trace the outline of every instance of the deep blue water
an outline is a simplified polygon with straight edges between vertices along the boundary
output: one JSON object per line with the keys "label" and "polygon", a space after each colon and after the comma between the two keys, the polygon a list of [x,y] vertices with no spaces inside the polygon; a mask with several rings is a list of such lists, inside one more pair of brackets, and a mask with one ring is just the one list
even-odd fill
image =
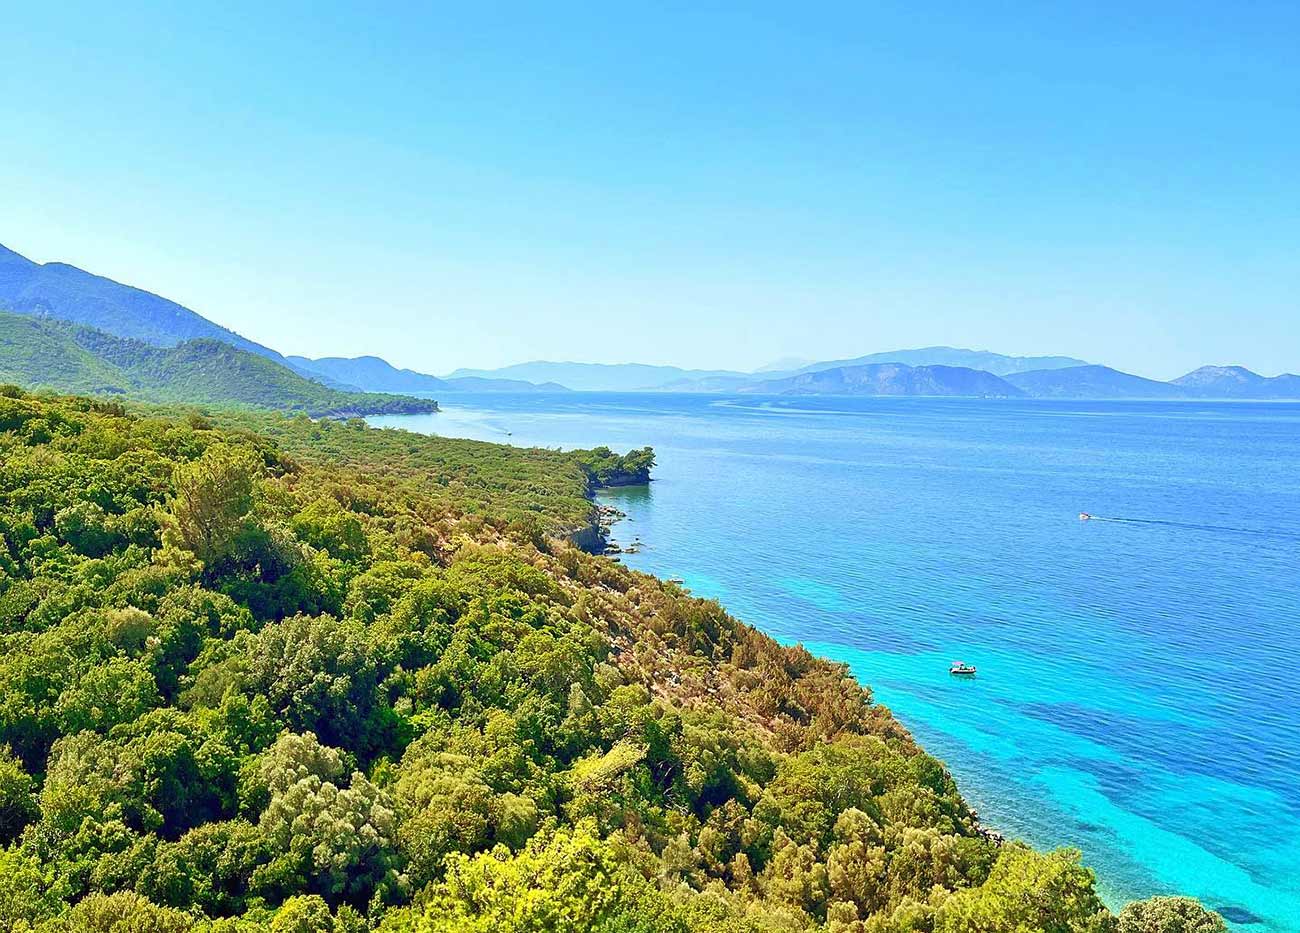
{"label": "deep blue water", "polygon": [[[655,446],[659,462],[650,488],[619,490],[604,498],[627,513],[614,539],[644,545],[626,564],[685,583],[776,637],[844,662],[947,764],[987,823],[1043,847],[1078,846],[1112,904],[1154,893],[1190,892],[1242,921],[1241,930],[1300,931],[1300,453],[1300,405],[1273,404],[782,398],[576,393],[563,395],[456,397],[440,415],[375,418],[373,422],[527,446]],[[979,677],[964,683],[946,672],[955,657],[979,665]],[[1079,511],[1128,521],[1079,521]]]}

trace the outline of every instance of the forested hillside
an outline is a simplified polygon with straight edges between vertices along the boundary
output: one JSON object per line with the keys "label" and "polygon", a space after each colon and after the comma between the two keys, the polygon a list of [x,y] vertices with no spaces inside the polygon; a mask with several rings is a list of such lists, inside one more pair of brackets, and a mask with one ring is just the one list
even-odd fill
{"label": "forested hillside", "polygon": [[1146,901],[1116,920],[1101,904],[1076,852],[1040,853],[984,834],[947,772],[841,667],[777,644],[710,603],[553,537],[589,520],[588,486],[650,467],[653,453],[527,451],[298,418],[128,412],[114,401],[32,397],[10,387],[0,392],[0,874],[0,931],[163,933],[523,931],[1061,931],[1223,929],[1220,921],[1187,901]]}
{"label": "forested hillside", "polygon": [[65,322],[0,312],[0,381],[101,395],[125,395],[148,401],[302,411],[315,416],[432,411],[437,409],[436,402],[396,395],[335,390],[304,376],[273,360],[214,339],[196,339],[171,347],[159,347]]}

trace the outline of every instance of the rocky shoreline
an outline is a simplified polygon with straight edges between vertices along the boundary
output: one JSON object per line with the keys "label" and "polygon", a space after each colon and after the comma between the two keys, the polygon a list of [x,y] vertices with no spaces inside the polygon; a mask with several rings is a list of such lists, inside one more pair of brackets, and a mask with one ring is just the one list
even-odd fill
{"label": "rocky shoreline", "polygon": [[610,533],[614,525],[627,518],[626,513],[612,506],[597,504],[598,521],[605,544],[602,553],[608,556],[613,556],[615,560],[619,554],[636,554],[644,547],[638,535],[631,542],[623,545],[610,539]]}
{"label": "rocky shoreline", "polygon": [[[636,553],[642,546],[639,538],[629,545],[623,546],[610,540],[610,532],[615,524],[626,518],[626,514],[615,507],[594,502],[594,498],[588,523],[570,531],[566,536],[574,545],[589,553],[601,555],[615,556],[622,553]],[[594,497],[595,489],[588,494]]]}

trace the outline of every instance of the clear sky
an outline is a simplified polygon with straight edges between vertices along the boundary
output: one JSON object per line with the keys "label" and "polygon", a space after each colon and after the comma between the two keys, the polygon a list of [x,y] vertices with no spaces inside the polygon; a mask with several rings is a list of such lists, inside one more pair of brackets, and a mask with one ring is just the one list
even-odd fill
{"label": "clear sky", "polygon": [[6,7],[0,83],[0,241],[38,261],[61,260],[161,293],[286,354],[375,355],[428,372],[546,358],[751,368],[782,356],[829,358],[941,343],[1019,353],[1065,353],[1164,378],[1207,362],[1239,362],[1266,373],[1300,369],[1300,6],[1294,3],[858,3],[221,4],[25,3]]}

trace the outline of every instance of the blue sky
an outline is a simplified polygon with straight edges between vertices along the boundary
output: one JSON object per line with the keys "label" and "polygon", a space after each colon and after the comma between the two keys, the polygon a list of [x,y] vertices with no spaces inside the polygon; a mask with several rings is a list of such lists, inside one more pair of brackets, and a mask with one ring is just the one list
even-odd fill
{"label": "blue sky", "polygon": [[372,353],[427,372],[553,358],[751,368],[783,355],[826,358],[935,343],[1022,353],[1067,353],[1167,378],[1205,362],[1240,362],[1266,373],[1300,369],[1300,14],[1294,3],[854,4],[747,3],[362,5],[262,4],[33,4],[7,9],[0,103],[7,131],[0,147],[0,242],[41,261],[60,259],[156,291],[281,351],[330,356]]}

